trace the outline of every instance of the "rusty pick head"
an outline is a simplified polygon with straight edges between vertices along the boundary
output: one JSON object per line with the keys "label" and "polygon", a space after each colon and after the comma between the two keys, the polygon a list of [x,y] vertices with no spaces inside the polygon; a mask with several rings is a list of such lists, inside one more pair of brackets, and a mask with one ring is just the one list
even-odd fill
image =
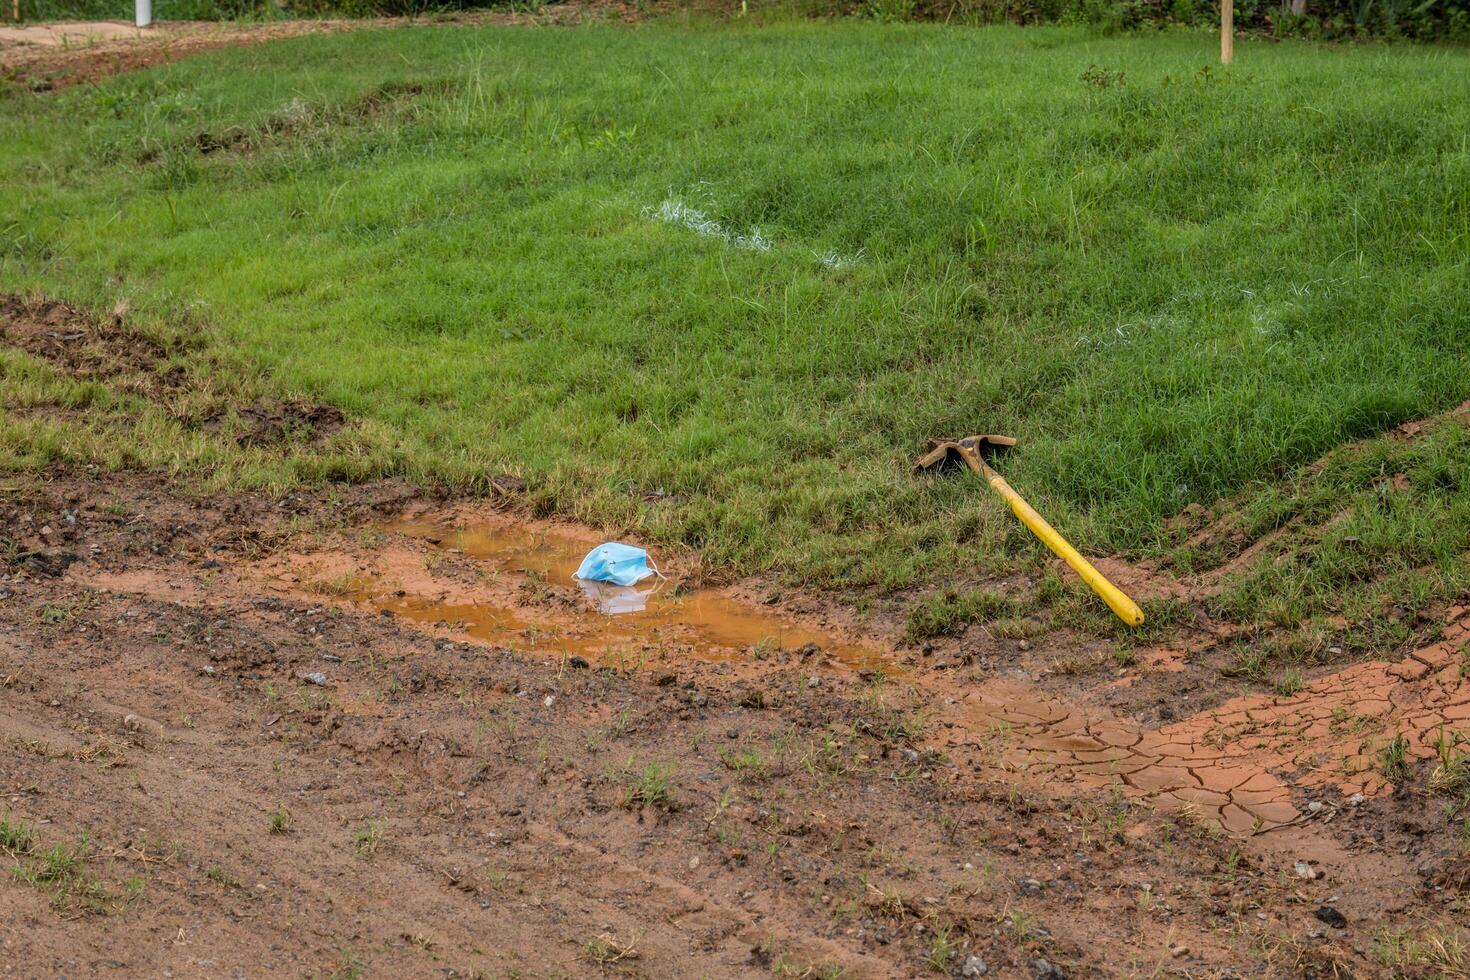
{"label": "rusty pick head", "polygon": [[988,450],[1013,446],[1017,443],[1014,438],[995,434],[983,434],[954,439],[929,439],[930,451],[915,461],[914,466],[915,471],[927,469],[945,464],[952,459],[964,460],[966,456],[972,453],[983,457]]}

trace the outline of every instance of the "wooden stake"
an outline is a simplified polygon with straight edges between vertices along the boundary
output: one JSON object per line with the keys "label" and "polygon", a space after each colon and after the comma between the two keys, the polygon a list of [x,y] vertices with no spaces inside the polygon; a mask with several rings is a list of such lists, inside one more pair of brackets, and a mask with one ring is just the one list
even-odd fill
{"label": "wooden stake", "polygon": [[1221,0],[1221,32],[1220,36],[1221,48],[1221,63],[1225,65],[1231,64],[1233,60],[1233,0]]}

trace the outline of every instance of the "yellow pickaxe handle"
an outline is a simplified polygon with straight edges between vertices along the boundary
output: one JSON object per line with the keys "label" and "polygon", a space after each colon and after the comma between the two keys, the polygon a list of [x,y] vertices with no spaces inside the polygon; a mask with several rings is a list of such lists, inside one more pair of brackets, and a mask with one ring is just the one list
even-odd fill
{"label": "yellow pickaxe handle", "polygon": [[1137,627],[1144,623],[1144,614],[1135,602],[1110,582],[1070,544],[1009,485],[1002,476],[990,469],[985,475],[990,485],[1006,500],[1016,517],[1058,556],[1070,566],[1113,611],[1127,625]]}

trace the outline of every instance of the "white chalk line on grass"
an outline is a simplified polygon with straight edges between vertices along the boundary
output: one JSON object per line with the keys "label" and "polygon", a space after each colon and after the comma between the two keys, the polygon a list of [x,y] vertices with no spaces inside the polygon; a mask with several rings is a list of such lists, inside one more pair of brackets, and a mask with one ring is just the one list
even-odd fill
{"label": "white chalk line on grass", "polygon": [[[774,243],[763,235],[759,227],[752,228],[748,234],[742,234],[727,227],[698,208],[693,207],[676,197],[669,196],[657,208],[645,207],[641,211],[643,218],[683,227],[702,236],[721,241],[730,247],[764,253],[772,250]],[[844,270],[859,265],[866,254],[862,248],[854,255],[844,255],[833,250],[822,252],[812,249],[811,253],[824,267],[835,270]]]}
{"label": "white chalk line on grass", "polygon": [[690,206],[675,198],[666,198],[657,209],[644,207],[642,214],[646,218],[684,227],[703,236],[721,240],[731,247],[760,252],[769,252],[773,244],[762,235],[759,228],[754,228],[747,236],[732,231],[699,209]]}

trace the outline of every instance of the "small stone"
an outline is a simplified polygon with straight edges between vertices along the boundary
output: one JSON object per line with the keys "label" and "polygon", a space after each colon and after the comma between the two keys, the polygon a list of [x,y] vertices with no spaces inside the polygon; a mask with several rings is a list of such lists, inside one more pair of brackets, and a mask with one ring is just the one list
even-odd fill
{"label": "small stone", "polygon": [[218,570],[224,567],[219,561],[212,559],[206,559],[201,565],[202,568],[206,570]]}
{"label": "small stone", "polygon": [[988,966],[982,958],[972,955],[965,960],[961,970],[961,977],[976,977],[988,975]]}
{"label": "small stone", "polygon": [[1030,960],[1029,966],[1034,980],[1066,980],[1066,971],[1060,966],[1042,958]]}
{"label": "small stone", "polygon": [[1333,906],[1323,905],[1313,913],[1316,918],[1332,928],[1341,929],[1346,929],[1348,924],[1344,915]]}
{"label": "small stone", "polygon": [[1032,878],[1027,878],[1020,881],[1018,886],[1020,891],[1025,894],[1032,895],[1040,894],[1044,890],[1045,886],[1038,879]]}
{"label": "small stone", "polygon": [[1299,877],[1308,880],[1316,880],[1320,874],[1309,862],[1300,861],[1295,863],[1294,868],[1295,874]]}
{"label": "small stone", "polygon": [[1028,640],[1024,639],[1019,640],[1017,645],[1019,650],[1024,651],[1028,651],[1031,645]]}
{"label": "small stone", "polygon": [[1189,947],[1181,945],[1171,947],[1170,954],[1172,958],[1182,958],[1188,956],[1190,952]]}
{"label": "small stone", "polygon": [[552,695],[547,695],[543,700],[543,705],[548,708],[552,707],[555,702],[555,697]]}
{"label": "small stone", "polygon": [[1320,813],[1324,808],[1324,804],[1320,801],[1312,800],[1307,805],[1307,811],[1312,814]]}
{"label": "small stone", "polygon": [[691,857],[688,862],[688,866],[690,870],[694,870],[698,868],[700,864],[700,859],[697,855]]}
{"label": "small stone", "polygon": [[133,713],[129,713],[123,719],[123,725],[127,730],[135,732],[149,732],[153,734],[162,734],[163,727],[158,721]]}
{"label": "small stone", "polygon": [[321,672],[310,672],[303,675],[302,679],[306,682],[313,685],[322,686],[327,685],[327,678],[325,674]]}
{"label": "small stone", "polygon": [[912,748],[904,747],[900,747],[899,752],[906,762],[913,764],[918,762],[920,757],[918,752]]}
{"label": "small stone", "polygon": [[207,664],[200,669],[202,673],[208,676],[214,676],[217,674],[217,670],[213,665]]}
{"label": "small stone", "polygon": [[1351,795],[1346,802],[1349,807],[1357,807],[1361,805],[1366,801],[1366,797],[1361,792]]}
{"label": "small stone", "polygon": [[816,677],[812,677],[807,680],[806,686],[810,689],[818,688],[820,685],[820,680]]}
{"label": "small stone", "polygon": [[580,656],[571,656],[568,662],[573,669],[578,669],[582,670],[589,669],[590,665],[589,661]]}

